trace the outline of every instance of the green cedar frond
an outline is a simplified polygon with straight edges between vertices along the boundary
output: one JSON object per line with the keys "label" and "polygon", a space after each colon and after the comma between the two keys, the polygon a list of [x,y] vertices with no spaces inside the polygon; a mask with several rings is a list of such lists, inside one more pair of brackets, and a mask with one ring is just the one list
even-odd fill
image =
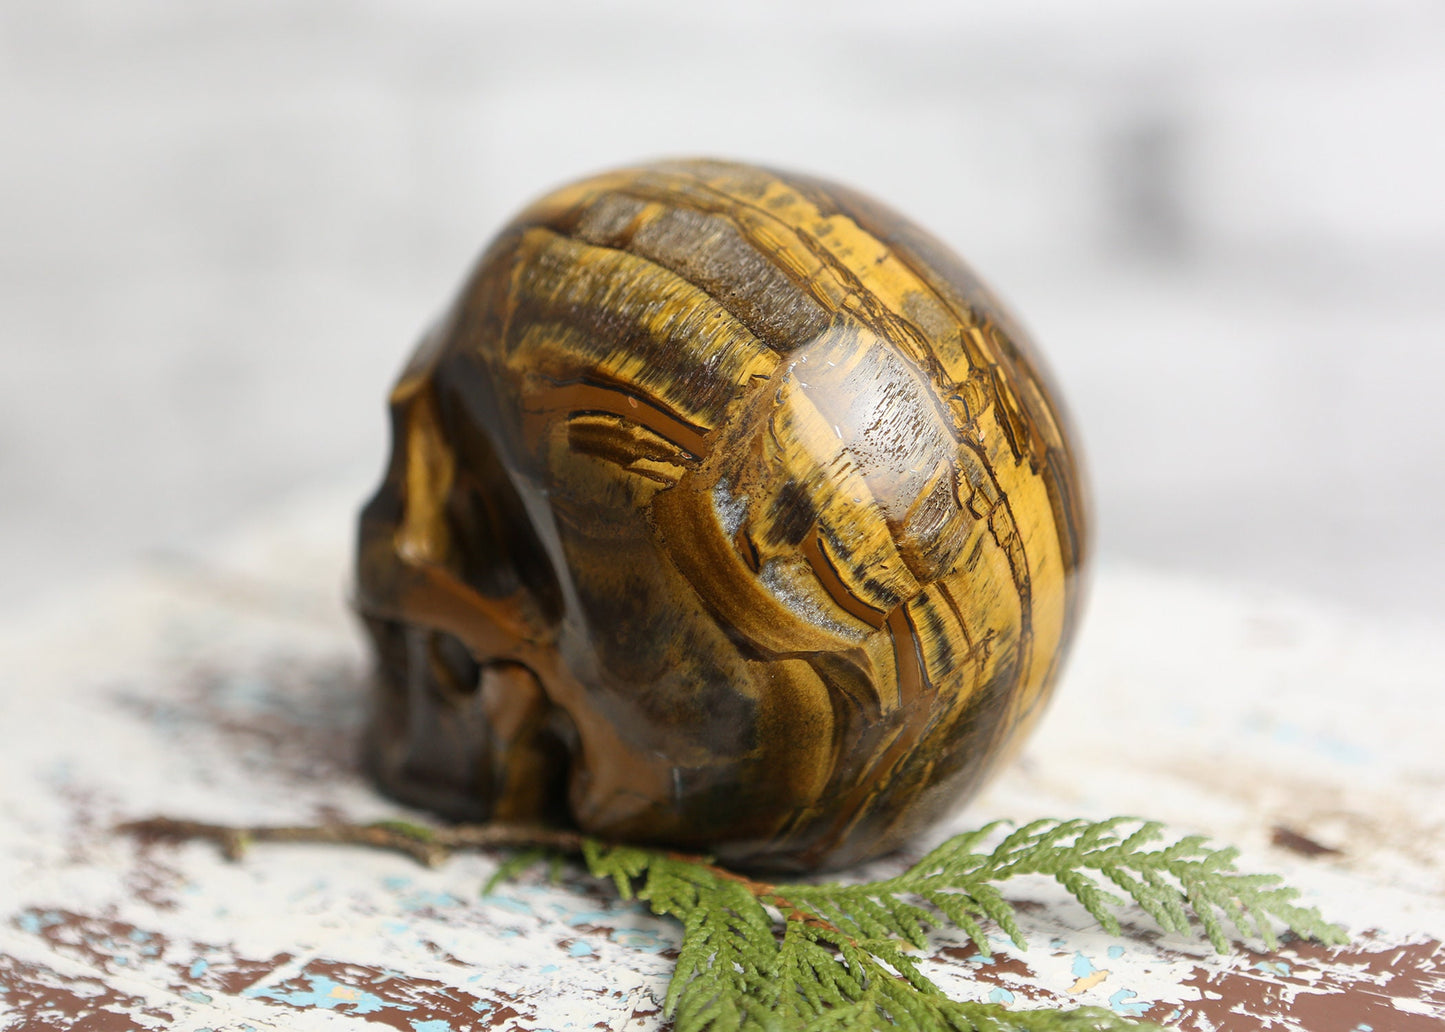
{"label": "green cedar frond", "polygon": [[520,850],[502,861],[496,870],[484,885],[480,895],[489,896],[498,885],[511,880],[542,861],[550,859],[547,851],[539,846]]}
{"label": "green cedar frond", "polygon": [[[869,935],[890,934],[918,944],[920,930],[947,922],[961,926],[986,955],[986,942],[975,926],[980,919],[990,919],[1022,949],[1025,945],[1012,909],[994,884],[1024,874],[1051,876],[1112,935],[1120,930],[1115,910],[1127,902],[1104,887],[1115,886],[1169,932],[1187,932],[1192,914],[1217,952],[1228,951],[1227,921],[1244,937],[1259,935],[1272,949],[1277,943],[1275,920],[1297,934],[1331,943],[1344,942],[1342,930],[1325,922],[1315,909],[1294,906],[1297,891],[1282,887],[1276,876],[1239,874],[1235,868],[1236,849],[1210,847],[1202,836],[1188,836],[1162,848],[1148,848],[1163,835],[1159,823],[1118,817],[1107,821],[1041,820],[1016,828],[987,853],[974,849],[996,825],[949,839],[897,877],[859,885],[803,885],[778,887],[780,895],[821,918],[840,913],[854,916]],[[900,902],[907,895],[927,905],[927,910]]]}
{"label": "green cedar frond", "polygon": [[996,886],[1021,875],[1050,876],[1113,935],[1121,931],[1117,910],[1131,900],[1168,932],[1188,933],[1193,917],[1216,950],[1227,951],[1229,925],[1245,937],[1257,935],[1274,948],[1277,921],[1298,935],[1336,944],[1347,938],[1315,910],[1294,904],[1297,894],[1273,876],[1238,873],[1235,849],[1210,847],[1201,836],[1189,836],[1159,848],[1151,848],[1164,836],[1161,824],[1129,818],[1102,820],[1041,820],[1010,830],[990,849],[981,848],[1005,826],[999,822],[948,839],[898,876],[861,884],[764,885],[723,870],[706,860],[585,840],[582,853],[592,875],[613,881],[622,897],[642,899],[658,914],[682,923],[684,938],[664,1006],[679,1032],[755,1032],[802,1029],[806,1032],[857,1032],[898,1028],[913,1032],[1135,1032],[1155,1027],[1099,1008],[1021,1009],[950,999],[920,971],[906,949],[926,947],[928,929],[950,923],[964,931],[984,956],[990,951],[984,923],[992,923],[1021,949],[1027,948],[1013,908]]}

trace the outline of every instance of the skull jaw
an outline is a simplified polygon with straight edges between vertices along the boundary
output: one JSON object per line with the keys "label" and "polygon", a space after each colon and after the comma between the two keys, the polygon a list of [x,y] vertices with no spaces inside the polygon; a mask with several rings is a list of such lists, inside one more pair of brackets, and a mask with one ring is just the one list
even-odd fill
{"label": "skull jaw", "polygon": [[[368,775],[387,796],[452,821],[470,823],[496,822],[576,828],[606,840],[629,841],[710,854],[734,869],[788,875],[849,867],[894,851],[972,796],[991,768],[980,751],[951,776],[923,791],[885,799],[855,821],[852,807],[829,806],[785,833],[769,835],[722,834],[706,812],[679,799],[671,811],[659,795],[629,819],[596,804],[648,780],[636,761],[586,764],[578,728],[532,668],[508,657],[478,662],[459,639],[441,631],[383,617],[364,617],[378,657],[372,716],[364,741],[363,764]],[[738,815],[720,811],[711,818],[736,831]],[[589,754],[608,751],[594,729]],[[764,804],[754,817],[769,816]]]}

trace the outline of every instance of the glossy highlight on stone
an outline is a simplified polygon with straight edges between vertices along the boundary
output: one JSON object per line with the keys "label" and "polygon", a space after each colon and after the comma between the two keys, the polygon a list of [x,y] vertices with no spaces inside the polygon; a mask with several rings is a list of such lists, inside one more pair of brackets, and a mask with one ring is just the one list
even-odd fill
{"label": "glossy highlight on stone", "polygon": [[369,769],[387,793],[455,819],[566,822],[600,836],[705,850],[734,865],[801,870],[842,866],[887,852],[961,804],[1017,745],[1051,693],[1077,618],[1085,529],[1080,474],[1064,417],[1023,332],[957,256],[904,218],[851,190],[805,176],[719,161],[674,161],[606,173],[554,191],[522,212],[489,246],[450,309],[424,338],[391,395],[394,450],[382,484],[361,515],[356,601],[378,653],[375,710],[365,749]]}

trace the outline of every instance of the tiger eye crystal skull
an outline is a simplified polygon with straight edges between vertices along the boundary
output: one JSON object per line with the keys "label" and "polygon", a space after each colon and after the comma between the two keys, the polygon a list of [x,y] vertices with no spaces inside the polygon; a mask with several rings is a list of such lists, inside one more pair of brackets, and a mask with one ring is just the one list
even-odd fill
{"label": "tiger eye crystal skull", "polygon": [[520,214],[487,249],[452,307],[422,342],[391,395],[394,449],[383,483],[361,516],[357,601],[380,660],[366,762],[384,790],[455,819],[567,822],[599,836],[707,850],[730,864],[797,870],[849,864],[888,851],[962,802],[1015,746],[1050,694],[1077,615],[1083,524],[1079,473],[1061,412],[1019,327],[951,251],[897,214],[849,190],[811,178],[718,161],[668,162],[601,175],[551,193]]}

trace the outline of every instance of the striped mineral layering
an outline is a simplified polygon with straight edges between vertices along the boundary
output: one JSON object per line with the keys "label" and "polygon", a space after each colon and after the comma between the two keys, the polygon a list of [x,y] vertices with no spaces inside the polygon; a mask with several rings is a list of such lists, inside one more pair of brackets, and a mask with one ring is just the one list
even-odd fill
{"label": "striped mineral layering", "polygon": [[453,306],[422,343],[392,394],[394,452],[383,484],[362,515],[357,601],[378,649],[377,705],[366,752],[374,776],[395,796],[456,818],[567,821],[599,836],[709,850],[732,864],[791,869],[844,865],[888,851],[962,802],[1019,742],[1051,691],[1077,616],[1084,523],[1080,476],[1065,419],[1022,330],[955,255],[909,221],[852,191],[811,178],[725,162],[680,160],[604,174],[554,192],[524,211],[488,248]]}

